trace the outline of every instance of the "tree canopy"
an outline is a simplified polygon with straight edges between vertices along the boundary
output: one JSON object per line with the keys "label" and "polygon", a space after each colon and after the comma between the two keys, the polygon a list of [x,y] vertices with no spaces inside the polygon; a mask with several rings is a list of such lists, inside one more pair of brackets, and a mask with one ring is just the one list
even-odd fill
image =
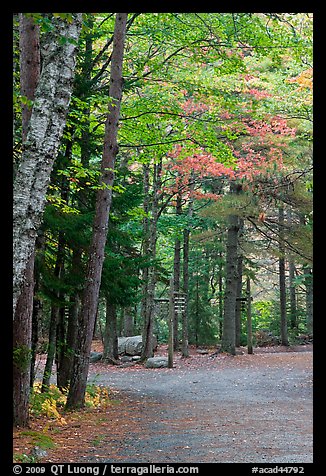
{"label": "tree canopy", "polygon": [[[76,382],[81,364],[87,375],[91,338],[108,324],[109,316],[115,319],[115,337],[123,335],[131,318],[133,332],[143,336],[142,361],[153,355],[152,333],[166,343],[169,332],[166,317],[158,312],[158,299],[168,297],[171,276],[175,292],[184,292],[188,299],[184,315],[174,314],[175,351],[182,347],[185,357],[187,344],[220,346],[228,353],[229,344],[224,346],[229,321],[235,345],[243,345],[247,340],[246,311],[238,305],[245,292],[243,284],[247,278],[252,281],[253,334],[261,330],[280,336],[285,329],[280,306],[281,287],[274,278],[285,272],[285,313],[291,339],[312,331],[312,136],[312,13],[129,13],[122,28],[125,39],[122,45],[116,24],[123,14],[103,13],[21,13],[38,28],[42,67],[34,98],[28,98],[22,89],[25,72],[23,68],[18,16],[14,16],[14,162],[15,172],[14,231],[16,255],[14,271],[16,299],[28,281],[26,272],[28,261],[35,251],[33,264],[35,284],[33,322],[37,333],[29,337],[30,348],[37,352],[37,341],[44,339],[49,345],[53,334],[57,368],[65,369],[64,358],[73,356],[65,383]],[[32,110],[26,139],[22,134],[22,115],[26,106]],[[84,404],[82,395],[70,397],[71,406]],[[95,294],[85,292],[97,280],[99,285]],[[101,232],[101,248],[96,242]],[[78,360],[83,350],[82,364]]]}

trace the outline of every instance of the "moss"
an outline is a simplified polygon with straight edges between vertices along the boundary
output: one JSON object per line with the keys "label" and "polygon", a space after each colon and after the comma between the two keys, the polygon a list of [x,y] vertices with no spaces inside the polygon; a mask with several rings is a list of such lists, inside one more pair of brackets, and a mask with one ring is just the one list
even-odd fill
{"label": "moss", "polygon": [[55,445],[51,437],[44,433],[45,432],[40,432],[32,430],[27,430],[22,432],[21,433],[22,436],[30,436],[32,439],[32,443],[42,449],[50,449],[54,447]]}

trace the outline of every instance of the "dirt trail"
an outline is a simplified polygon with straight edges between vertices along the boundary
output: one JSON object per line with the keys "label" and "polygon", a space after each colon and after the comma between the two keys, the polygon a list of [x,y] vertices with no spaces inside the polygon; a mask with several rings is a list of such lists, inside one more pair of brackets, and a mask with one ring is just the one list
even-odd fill
{"label": "dirt trail", "polygon": [[120,440],[118,434],[102,434],[99,443],[80,458],[80,462],[177,463],[223,462],[280,463],[301,463],[313,461],[312,450],[312,351],[300,352],[256,353],[252,355],[226,356],[221,354],[214,358],[209,355],[201,355],[191,359],[177,359],[174,369],[147,369],[139,365],[125,368],[108,366],[100,363],[91,365],[89,382],[108,386],[116,389],[129,400],[121,423],[124,427],[124,438]]}

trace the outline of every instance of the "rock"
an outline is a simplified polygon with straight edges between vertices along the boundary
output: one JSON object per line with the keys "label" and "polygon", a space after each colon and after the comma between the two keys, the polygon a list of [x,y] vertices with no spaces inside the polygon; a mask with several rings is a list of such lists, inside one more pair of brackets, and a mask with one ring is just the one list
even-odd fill
{"label": "rock", "polygon": [[127,339],[125,345],[125,353],[128,355],[134,356],[136,355],[140,355],[142,350],[142,336],[134,336],[132,337],[127,337]]}
{"label": "rock", "polygon": [[128,338],[129,337],[118,337],[118,354],[125,354],[125,350],[126,342]]}
{"label": "rock", "polygon": [[[133,356],[140,355],[142,350],[142,338],[141,334],[136,336],[126,337],[119,337],[118,340],[118,353],[121,354],[125,354]],[[158,348],[157,347],[157,340],[156,336],[153,336],[154,345],[154,349]]]}
{"label": "rock", "polygon": [[148,368],[163,368],[168,367],[168,358],[163,356],[155,356],[157,357],[148,358],[145,364],[145,367]]}
{"label": "rock", "polygon": [[93,363],[98,361],[102,359],[102,352],[91,352],[90,355],[90,362]]}

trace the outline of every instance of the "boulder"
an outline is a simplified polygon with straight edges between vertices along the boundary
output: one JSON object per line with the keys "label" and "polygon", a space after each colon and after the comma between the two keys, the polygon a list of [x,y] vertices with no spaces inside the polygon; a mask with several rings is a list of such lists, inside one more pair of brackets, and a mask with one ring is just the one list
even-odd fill
{"label": "boulder", "polygon": [[157,357],[148,358],[145,364],[145,367],[148,368],[163,368],[168,367],[168,358],[163,356],[155,356]]}
{"label": "boulder", "polygon": [[197,348],[196,353],[203,355],[209,354],[208,350],[204,349],[198,349]]}
{"label": "boulder", "polygon": [[[126,337],[119,337],[118,340],[118,353],[120,354],[124,354],[132,356],[140,355],[142,350],[142,338],[141,334],[136,336]],[[157,340],[156,336],[153,336],[154,344],[154,349],[158,348],[157,347]]]}
{"label": "boulder", "polygon": [[90,362],[93,363],[98,361],[102,359],[102,352],[91,352],[90,355]]}

